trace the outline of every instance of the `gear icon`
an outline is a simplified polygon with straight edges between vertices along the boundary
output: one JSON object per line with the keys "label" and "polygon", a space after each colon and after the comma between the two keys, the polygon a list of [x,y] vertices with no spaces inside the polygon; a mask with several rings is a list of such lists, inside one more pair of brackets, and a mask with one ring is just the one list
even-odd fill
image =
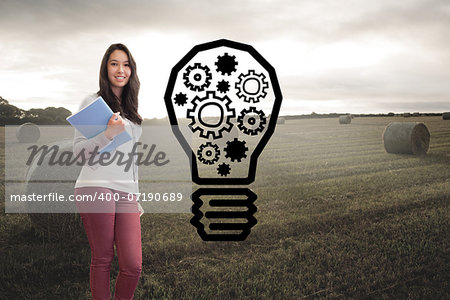
{"label": "gear icon", "polygon": [[241,159],[248,157],[245,153],[248,149],[249,148],[245,146],[246,142],[244,141],[240,141],[236,138],[235,137],[233,141],[227,141],[227,147],[224,149],[226,153],[225,157],[230,159],[230,160],[234,162],[236,160],[241,163]]}
{"label": "gear icon", "polygon": [[237,58],[233,55],[234,56],[229,56],[227,52],[222,56],[217,56],[218,60],[214,63],[217,67],[216,71],[222,73],[222,75],[231,75],[232,72],[236,71],[236,65],[238,65],[238,63],[235,59]]}
{"label": "gear icon", "polygon": [[181,93],[176,94],[174,98],[174,103],[178,105],[179,106],[184,106],[184,104],[186,104],[188,99],[186,94],[179,92]]}
{"label": "gear icon", "polygon": [[210,85],[212,77],[210,70],[208,66],[203,66],[199,63],[194,63],[194,65],[191,65],[186,68],[186,72],[183,75],[184,83],[186,87],[193,91],[198,91],[196,92],[202,91]]}
{"label": "gear icon", "polygon": [[203,163],[206,164],[211,165],[218,161],[220,154],[219,146],[210,142],[209,142],[202,144],[197,151],[197,155],[199,160]]}
{"label": "gear icon", "polygon": [[[193,108],[187,110],[187,118],[191,119],[189,126],[193,132],[200,131],[200,137],[207,138],[212,135],[213,139],[218,139],[222,137],[222,132],[225,131],[230,132],[233,125],[230,120],[235,117],[235,112],[234,108],[230,108],[231,101],[226,95],[222,98],[216,96],[214,91],[207,91],[204,98],[195,97],[191,102],[193,104]],[[216,113],[214,117],[207,115],[203,115],[201,114],[206,111]]]}
{"label": "gear icon", "polygon": [[257,75],[254,70],[248,70],[250,71],[246,74],[241,73],[239,76],[239,81],[235,83],[235,88],[238,90],[237,95],[239,98],[243,98],[244,102],[250,102],[257,103],[263,98],[267,95],[266,89],[268,88],[268,83],[266,80],[266,76],[262,73]]}
{"label": "gear icon", "polygon": [[230,174],[230,169],[231,171],[230,165],[225,163],[223,163],[219,165],[217,169],[219,175],[220,174],[222,176],[228,176],[226,175]]}
{"label": "gear icon", "polygon": [[222,93],[225,93],[229,91],[230,85],[228,81],[223,80],[219,82],[218,81],[216,88],[217,86],[217,90]]}
{"label": "gear icon", "polygon": [[243,132],[248,135],[256,135],[264,130],[266,122],[266,116],[262,110],[257,110],[256,107],[251,107],[248,109],[243,109],[237,119],[238,123],[238,128]]}

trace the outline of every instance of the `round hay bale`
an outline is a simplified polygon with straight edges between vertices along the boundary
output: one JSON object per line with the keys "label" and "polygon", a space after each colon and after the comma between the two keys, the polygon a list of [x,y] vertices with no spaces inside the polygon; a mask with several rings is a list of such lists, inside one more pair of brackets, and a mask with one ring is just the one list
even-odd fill
{"label": "round hay bale", "polygon": [[33,143],[38,141],[40,137],[40,132],[39,128],[36,124],[29,122],[28,122],[19,126],[16,131],[16,136],[17,140],[21,143]]}
{"label": "round hay bale", "polygon": [[405,154],[424,155],[429,150],[430,134],[425,124],[416,122],[394,122],[389,124],[388,124],[384,131],[383,136],[384,147],[388,153],[396,153]]}
{"label": "round hay bale", "polygon": [[450,112],[444,112],[442,116],[443,120],[450,120]]}
{"label": "round hay bale", "polygon": [[403,117],[411,117],[411,114],[409,112],[405,112],[404,114],[403,112]]}
{"label": "round hay bale", "polygon": [[345,116],[340,116],[339,119],[339,123],[342,124],[349,124],[351,123],[351,119],[352,119],[350,115],[343,115]]}
{"label": "round hay bale", "polygon": [[[27,203],[28,214],[31,220],[35,232],[40,236],[50,241],[71,241],[80,238],[85,238],[84,228],[80,217],[76,208],[75,202],[66,201],[64,202],[34,202]],[[59,195],[64,195],[65,199],[74,194],[74,184],[81,170],[81,166],[75,165],[66,166],[54,165],[49,165],[50,155],[46,155],[41,165],[38,165],[39,156],[36,156],[29,167],[26,177],[26,193],[29,195],[33,194],[40,195],[47,195],[51,193],[56,193]],[[58,155],[64,152],[73,152],[73,140],[65,140],[52,144],[48,144],[49,148],[55,145],[59,146]],[[71,211],[73,213],[64,213]]]}
{"label": "round hay bale", "polygon": [[278,118],[276,123],[279,124],[285,124],[285,120],[286,122],[285,118],[281,117]]}

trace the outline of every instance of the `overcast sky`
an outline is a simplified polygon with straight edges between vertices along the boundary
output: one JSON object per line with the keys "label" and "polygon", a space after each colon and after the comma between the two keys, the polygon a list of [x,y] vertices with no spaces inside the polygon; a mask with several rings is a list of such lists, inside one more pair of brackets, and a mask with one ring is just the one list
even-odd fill
{"label": "overcast sky", "polygon": [[102,57],[108,45],[118,42],[126,44],[135,58],[141,83],[140,102],[140,114],[148,118],[165,116],[164,93],[171,68],[195,45],[222,38],[250,44],[272,64],[276,70],[284,97],[281,114],[345,112],[354,113],[415,112],[437,112],[450,111],[450,0],[359,1],[353,0],[338,1],[328,0],[304,1],[295,0],[275,1],[262,0],[246,1],[237,0],[225,1],[111,1],[1,0],[0,5],[0,95],[15,105],[24,109],[53,106],[63,106],[75,113],[79,103],[85,96],[98,90],[98,73]]}

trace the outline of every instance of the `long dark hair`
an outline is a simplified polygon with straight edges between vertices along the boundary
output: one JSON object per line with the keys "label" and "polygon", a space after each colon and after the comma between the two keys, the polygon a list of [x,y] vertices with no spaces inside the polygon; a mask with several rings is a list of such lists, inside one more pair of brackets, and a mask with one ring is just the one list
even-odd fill
{"label": "long dark hair", "polygon": [[[106,50],[101,63],[99,81],[99,85],[100,89],[97,93],[97,95],[102,97],[113,111],[114,112],[119,112],[128,119],[137,124],[142,124],[142,118],[138,112],[138,95],[140,87],[140,82],[136,70],[136,63],[129,50],[125,45],[119,43],[117,44],[113,44]],[[128,82],[124,87],[122,92],[121,101],[113,92],[108,77],[107,65],[111,54],[116,50],[122,50],[127,54],[131,71],[131,75]]]}

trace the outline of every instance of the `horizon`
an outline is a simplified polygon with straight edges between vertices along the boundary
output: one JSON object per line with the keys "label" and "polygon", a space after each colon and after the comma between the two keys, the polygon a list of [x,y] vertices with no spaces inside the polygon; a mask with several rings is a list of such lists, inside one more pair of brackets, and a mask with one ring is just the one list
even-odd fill
{"label": "horizon", "polygon": [[[428,112],[422,111],[410,111],[398,112],[390,111],[388,112],[368,112],[362,113],[340,112],[329,112],[325,113],[317,112],[306,113],[294,114],[279,114],[278,118],[279,117],[289,117],[306,116],[319,115],[317,116],[336,115],[353,115],[357,116],[360,115],[364,116],[371,115],[387,115],[392,113],[395,115],[402,115],[406,113],[414,114],[417,113],[422,114],[437,115],[441,115],[448,111],[426,111]],[[160,117],[143,117],[143,120],[151,120],[155,119],[160,120],[166,119],[169,117],[167,115]],[[63,108],[69,110],[73,114],[78,111],[72,111],[66,107],[62,106],[53,106],[56,108]],[[32,107],[28,109],[23,110],[38,109],[44,109],[49,107]],[[3,99],[8,101],[8,103],[17,107],[20,109],[24,109],[15,105],[5,98],[0,95]]]}

